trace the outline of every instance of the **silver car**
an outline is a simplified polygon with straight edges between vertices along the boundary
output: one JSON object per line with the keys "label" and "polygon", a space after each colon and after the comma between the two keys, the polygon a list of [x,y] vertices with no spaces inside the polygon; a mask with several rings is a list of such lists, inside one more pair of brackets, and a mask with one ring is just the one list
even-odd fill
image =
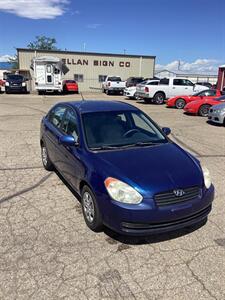
{"label": "silver car", "polygon": [[209,121],[217,123],[221,124],[224,124],[225,126],[225,103],[223,103],[221,104],[215,105],[210,108],[209,111],[208,116],[208,120],[211,120]]}

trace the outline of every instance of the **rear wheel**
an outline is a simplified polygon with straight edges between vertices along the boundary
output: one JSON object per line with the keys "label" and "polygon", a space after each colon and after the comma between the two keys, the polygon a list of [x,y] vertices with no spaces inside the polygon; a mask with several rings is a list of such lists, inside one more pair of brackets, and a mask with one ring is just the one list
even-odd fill
{"label": "rear wheel", "polygon": [[111,92],[108,90],[106,90],[106,94],[109,95],[110,95]]}
{"label": "rear wheel", "polygon": [[46,146],[43,142],[41,145],[41,152],[42,162],[45,169],[49,171],[52,171],[54,167],[53,166],[52,162],[50,160]]}
{"label": "rear wheel", "polygon": [[88,186],[84,186],[82,190],[81,197],[81,202],[83,214],[85,221],[88,227],[92,230],[96,232],[100,231],[102,229],[103,225],[102,219],[98,206],[96,199],[93,193],[89,187]]}
{"label": "rear wheel", "polygon": [[183,109],[186,104],[185,100],[181,98],[180,98],[176,100],[175,105],[177,109]]}
{"label": "rear wheel", "polygon": [[165,100],[165,95],[163,93],[159,92],[155,94],[153,98],[154,102],[157,104],[163,104]]}
{"label": "rear wheel", "polygon": [[208,115],[209,110],[211,106],[207,104],[202,105],[199,109],[198,114],[203,117],[207,117]]}

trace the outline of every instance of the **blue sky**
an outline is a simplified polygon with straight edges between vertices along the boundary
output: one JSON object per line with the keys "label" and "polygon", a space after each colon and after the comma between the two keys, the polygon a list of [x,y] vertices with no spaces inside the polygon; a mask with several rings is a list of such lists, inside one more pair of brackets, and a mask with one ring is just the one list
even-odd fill
{"label": "blue sky", "polygon": [[216,71],[218,65],[225,63],[225,0],[115,0],[111,1],[103,0],[34,0],[0,0],[0,26],[1,30],[0,41],[0,62],[8,55],[15,55],[15,47],[26,47],[29,42],[35,40],[36,35],[43,35],[56,38],[58,48],[82,52],[84,43],[86,44],[86,51],[95,52],[122,53],[136,54],[156,55],[158,67],[176,68],[177,60],[181,60],[181,67],[186,70],[198,70],[210,72]]}

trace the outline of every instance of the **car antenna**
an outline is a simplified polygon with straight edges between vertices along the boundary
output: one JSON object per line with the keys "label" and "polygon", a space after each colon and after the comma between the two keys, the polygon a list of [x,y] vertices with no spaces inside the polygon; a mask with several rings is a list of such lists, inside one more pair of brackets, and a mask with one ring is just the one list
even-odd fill
{"label": "car antenna", "polygon": [[85,102],[85,100],[81,91],[80,94],[83,102],[84,100]]}

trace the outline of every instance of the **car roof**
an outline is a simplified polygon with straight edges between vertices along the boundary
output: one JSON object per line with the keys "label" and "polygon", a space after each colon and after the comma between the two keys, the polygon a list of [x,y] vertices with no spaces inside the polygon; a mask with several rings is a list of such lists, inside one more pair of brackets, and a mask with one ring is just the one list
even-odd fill
{"label": "car roof", "polygon": [[60,104],[67,104],[73,107],[82,114],[82,113],[93,112],[112,111],[125,111],[130,110],[134,111],[135,110],[139,110],[136,107],[127,103],[119,101],[91,100],[82,100],[84,101],[79,101],[63,102]]}

